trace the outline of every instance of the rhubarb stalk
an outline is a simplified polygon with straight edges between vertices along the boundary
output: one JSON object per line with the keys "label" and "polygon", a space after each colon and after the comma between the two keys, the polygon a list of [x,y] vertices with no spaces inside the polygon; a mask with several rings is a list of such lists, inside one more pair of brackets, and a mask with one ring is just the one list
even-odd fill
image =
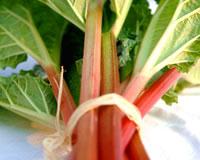
{"label": "rhubarb stalk", "polygon": [[[176,68],[172,68],[166,72],[147,89],[144,92],[140,97],[138,97],[134,103],[138,108],[140,111],[142,116],[144,116],[153,106],[169,89],[180,77],[181,75],[177,70]],[[122,130],[123,137],[122,135],[123,143],[123,149],[125,149],[131,138],[135,130],[135,124],[131,122],[125,117],[124,116],[123,125],[123,132]]]}
{"label": "rhubarb stalk", "polygon": [[148,160],[150,159],[145,149],[139,134],[139,132],[136,132],[133,136],[133,137],[129,144],[128,148],[127,152],[128,150],[128,156],[130,160]]}
{"label": "rhubarb stalk", "polygon": [[[66,124],[71,115],[75,109],[76,106],[72,96],[66,83],[64,81],[63,83],[63,89],[62,93],[60,109],[61,109],[61,115],[64,122]],[[51,85],[53,90],[54,95],[57,99],[58,96],[59,88],[60,75],[59,71],[56,70],[55,67],[51,66],[46,66],[42,68],[44,68],[46,72]]]}
{"label": "rhubarb stalk", "polygon": [[[95,97],[99,96],[100,92],[100,71],[101,49],[101,35],[102,13],[102,0],[90,0],[89,3],[87,16],[85,33],[84,50],[82,72],[81,86],[80,103],[81,103]],[[79,122],[77,126],[77,142],[74,148],[74,160],[98,160],[97,143],[97,137],[98,139],[97,133],[98,125],[97,120],[98,116],[96,111],[92,110],[83,116]]]}
{"label": "rhubarb stalk", "polygon": [[134,78],[133,76],[127,86],[122,95],[130,102],[134,102],[134,101],[144,88],[147,83],[149,79],[148,77],[144,75],[138,74],[139,75],[135,75]]}
{"label": "rhubarb stalk", "polygon": [[[99,109],[99,159],[102,160],[122,160],[121,141],[121,117],[122,119],[120,112],[117,108],[113,107],[105,107]],[[116,41],[114,36],[112,32],[110,31],[111,32],[103,33],[102,38],[102,46],[101,75],[101,95],[114,92],[117,93],[119,92],[120,81],[119,80],[118,63],[116,47]]]}

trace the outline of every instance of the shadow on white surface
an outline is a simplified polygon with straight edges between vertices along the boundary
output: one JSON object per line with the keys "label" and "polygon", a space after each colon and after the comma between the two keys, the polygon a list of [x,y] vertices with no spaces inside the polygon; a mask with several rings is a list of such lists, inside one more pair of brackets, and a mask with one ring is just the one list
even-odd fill
{"label": "shadow on white surface", "polygon": [[41,159],[42,155],[42,151],[41,147],[37,147],[33,146],[27,142],[27,137],[37,130],[30,128],[30,122],[25,119],[22,118],[1,108],[0,109],[0,160],[37,160]]}
{"label": "shadow on white surface", "polygon": [[144,119],[144,123],[142,135],[143,143],[144,143],[149,154],[152,160],[199,160],[200,158],[200,109],[199,105],[200,93],[200,88],[198,88],[198,96],[191,95],[191,94],[179,96],[179,103],[172,106],[167,106],[161,101],[158,103],[156,105],[152,110]]}

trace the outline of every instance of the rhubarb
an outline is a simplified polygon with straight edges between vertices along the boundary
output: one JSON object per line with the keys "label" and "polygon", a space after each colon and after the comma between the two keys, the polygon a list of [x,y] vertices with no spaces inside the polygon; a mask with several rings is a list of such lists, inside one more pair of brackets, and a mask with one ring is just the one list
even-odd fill
{"label": "rhubarb", "polygon": [[[144,116],[153,106],[169,89],[180,77],[181,75],[177,70],[176,68],[172,68],[166,72],[147,89],[144,92],[141,96],[136,99],[134,103],[138,108],[140,111],[142,116]],[[126,118],[124,118],[123,123],[124,128],[123,131],[123,148],[125,149],[135,130],[135,124],[131,122]]]}
{"label": "rhubarb", "polygon": [[[90,99],[99,96],[100,92],[100,80],[101,46],[101,34],[102,12],[102,0],[95,1],[97,0],[90,0],[89,3],[87,16],[85,33],[84,50],[83,60],[82,73],[81,85],[80,102],[81,103]],[[97,111],[93,110],[84,115],[79,122],[77,129],[77,142],[74,148],[74,156],[75,160],[97,160],[98,158],[97,140],[98,140],[97,136],[98,130],[98,124],[97,126],[98,116]]]}
{"label": "rhubarb", "polygon": [[[99,143],[98,141],[99,147],[99,159],[110,160],[119,160],[122,158],[121,143],[121,131],[120,133],[121,127],[121,114],[119,110],[117,108],[113,107],[104,108],[100,108],[99,111]],[[113,92],[118,93],[119,91],[119,77],[118,64],[116,46],[116,41],[114,36],[112,32],[110,31],[111,32],[103,33],[102,38],[102,50],[101,77],[102,77],[101,82],[101,94],[111,93]]]}

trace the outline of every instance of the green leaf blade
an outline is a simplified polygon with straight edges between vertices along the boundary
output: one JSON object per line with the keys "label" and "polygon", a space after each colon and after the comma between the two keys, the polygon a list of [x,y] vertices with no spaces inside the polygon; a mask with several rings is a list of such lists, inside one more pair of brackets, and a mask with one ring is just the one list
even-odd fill
{"label": "green leaf blade", "polygon": [[14,41],[10,38],[0,29],[0,56],[0,69],[4,69],[4,68],[9,66],[10,67],[14,68],[21,62],[25,61],[27,58],[27,57],[23,50],[19,47],[17,45]]}
{"label": "green leaf blade", "polygon": [[193,66],[192,67],[187,74],[184,74],[184,78],[188,81],[194,85],[199,85],[200,83],[200,60]]}
{"label": "green leaf blade", "polygon": [[153,17],[147,30],[145,36],[141,45],[141,47],[137,57],[135,68],[135,70],[134,72],[136,73],[141,70],[141,69],[144,65],[149,57],[154,48],[161,38],[161,37],[164,33],[168,25],[171,21],[175,12],[175,10],[179,3],[179,0],[173,0],[175,1],[167,0],[163,0],[160,4],[154,16]]}
{"label": "green leaf blade", "polygon": [[[152,70],[151,76],[166,66],[174,64],[179,66],[180,71],[187,71],[191,65],[193,65],[200,56],[197,52],[199,49],[200,27],[199,29],[200,21],[200,13],[199,15],[200,7],[200,1],[191,1],[193,0],[180,1],[178,0],[176,4],[175,1],[161,1],[160,5],[148,29],[147,33],[141,46],[135,70],[135,73],[142,70],[143,74],[147,73],[148,70]],[[160,27],[156,29],[151,28],[154,26],[162,26],[164,23],[166,26],[162,28],[162,32],[157,31]],[[157,41],[151,41],[151,36],[155,36],[155,30],[158,34],[156,37]],[[161,17],[164,21],[158,21],[157,17],[159,17],[159,15],[163,15]],[[169,18],[165,19],[167,15]],[[149,44],[147,43],[149,40]]]}
{"label": "green leaf blade", "polygon": [[[65,20],[52,11],[47,7],[43,5],[36,1],[26,1],[20,0],[15,2],[11,5],[6,1],[1,1],[0,6],[1,10],[0,11],[0,32],[3,32],[5,34],[0,34],[0,39],[1,37],[0,44],[2,41],[6,44],[10,44],[15,43],[18,48],[13,50],[18,53],[17,50],[20,50],[25,53],[30,55],[34,58],[41,64],[44,66],[47,65],[53,65],[58,68],[60,61],[60,51],[62,35],[66,26]],[[9,45],[5,50],[8,50]],[[8,55],[12,54],[11,51]],[[6,36],[7,39],[3,38]],[[1,53],[0,54],[3,54],[3,50]]]}
{"label": "green leaf blade", "polygon": [[84,30],[85,26],[85,19],[84,19],[86,14],[87,6],[86,0],[73,0],[75,1],[67,0],[38,0],[41,2],[45,4],[55,11],[56,12],[72,23],[78,27],[82,30]]}
{"label": "green leaf blade", "polygon": [[115,23],[113,27],[113,32],[116,38],[117,37],[118,37],[119,34],[125,21],[127,15],[132,3],[132,0],[111,0],[112,5],[110,6],[113,6],[113,10],[114,10],[117,16]]}
{"label": "green leaf blade", "polygon": [[132,74],[133,69],[135,62],[136,57],[138,53],[138,50],[141,44],[141,41],[152,17],[148,2],[146,0],[142,0],[138,1],[133,1],[133,3],[132,3],[128,14],[121,31],[119,35],[118,48],[118,52],[120,56],[120,63],[121,59],[125,62],[124,65],[120,65],[120,79],[123,80]]}
{"label": "green leaf blade", "polygon": [[163,96],[162,97],[162,98],[165,102],[167,105],[172,105],[174,103],[178,103],[178,97],[176,92],[171,88],[172,89],[169,89],[167,93]]}
{"label": "green leaf blade", "polygon": [[41,5],[36,2],[34,6],[33,4],[31,7],[31,14],[35,25],[38,31],[42,38],[51,58],[56,65],[59,66],[60,62],[61,43],[62,43],[63,34],[65,30],[69,23],[66,21],[65,20],[65,19],[58,15],[46,6],[45,7],[42,3]]}
{"label": "green leaf blade", "polygon": [[10,78],[8,78],[0,77],[0,105],[5,108],[13,112],[16,112],[24,117],[29,119],[32,120],[37,119],[41,120],[41,123],[46,122],[44,123],[48,122],[48,117],[46,121],[44,118],[48,116],[51,120],[55,113],[56,103],[56,101],[53,95],[50,85],[43,81],[42,79],[30,76],[31,75],[19,76],[21,75],[18,76],[14,76]]}
{"label": "green leaf blade", "polygon": [[[9,38],[10,38],[21,48],[27,53],[28,53],[32,56],[38,60],[41,58],[46,60],[46,56],[44,56],[47,52],[45,47],[40,45],[42,45],[43,44],[38,44],[39,42],[35,39],[41,39],[39,38],[38,38],[38,34],[34,26],[30,20],[31,17],[28,16],[28,9],[25,13],[25,9],[18,5],[15,5],[15,9],[13,10],[4,6],[1,7],[0,16],[0,26],[1,30],[3,30]],[[41,54],[41,50],[45,53]],[[24,19],[25,16],[28,19]]]}
{"label": "green leaf blade", "polygon": [[[88,4],[88,0],[37,0],[45,4],[51,8],[53,10],[59,14],[67,20],[76,26],[83,31],[85,30],[85,21],[87,13]],[[111,2],[110,8],[117,16],[116,22],[114,25],[113,31],[116,37],[117,37],[122,27],[129,9],[131,5],[132,1],[133,0],[113,0],[109,1],[105,1],[107,2]],[[114,22],[115,18],[113,18],[113,20]],[[113,23],[112,21],[111,25]]]}

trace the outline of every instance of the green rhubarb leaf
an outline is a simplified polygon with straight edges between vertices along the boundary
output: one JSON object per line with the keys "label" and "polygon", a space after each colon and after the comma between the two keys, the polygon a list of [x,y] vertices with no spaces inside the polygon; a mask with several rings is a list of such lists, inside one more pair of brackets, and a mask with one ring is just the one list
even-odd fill
{"label": "green rhubarb leaf", "polygon": [[128,38],[124,38],[126,39],[122,39],[121,42],[123,44],[121,44],[119,48],[118,46],[119,52],[121,52],[121,55],[119,57],[119,66],[121,67],[125,66],[128,61],[131,61],[131,56],[130,54],[134,47],[135,47],[136,43],[136,41]]}
{"label": "green rhubarb leaf", "polygon": [[154,0],[159,4],[161,0]]}
{"label": "green rhubarb leaf", "polygon": [[55,11],[56,12],[72,23],[78,27],[82,30],[84,30],[85,26],[85,20],[87,12],[87,5],[88,1],[86,0],[37,0],[45,4]]}
{"label": "green rhubarb leaf", "polygon": [[37,122],[50,127],[54,127],[54,117],[56,106],[56,102],[52,92],[52,90],[49,84],[48,84],[40,78],[33,77],[29,75],[25,75],[23,76],[17,75],[19,76],[13,76],[8,78],[2,77],[0,77],[0,105],[4,108],[22,116],[32,121]]}
{"label": "green rhubarb leaf", "polygon": [[138,55],[136,60],[135,71],[136,72],[138,72],[145,64],[153,49],[160,39],[162,35],[166,29],[172,18],[176,8],[179,0],[172,1],[170,0],[163,0],[159,6],[151,21],[144,38],[142,42],[142,46],[141,47]]}
{"label": "green rhubarb leaf", "polygon": [[[141,4],[141,6],[144,5],[144,1],[147,3],[147,1],[145,0],[135,1],[131,0],[109,0],[105,2],[110,4],[109,7],[112,12],[111,14],[110,12],[110,16],[109,14],[111,20],[110,21],[110,25],[111,23],[113,27],[112,28],[113,32],[116,38],[117,37],[118,37],[121,30],[123,26],[125,21],[127,18],[128,13],[132,5],[132,1],[133,3],[137,3],[137,2]],[[146,9],[145,7],[147,6],[144,6],[144,10]],[[135,21],[135,18],[134,20],[132,19],[131,21]],[[113,14],[114,13],[116,14]]]}
{"label": "green rhubarb leaf", "polygon": [[186,0],[181,1],[177,0],[172,1],[170,0],[162,0],[159,5],[157,12],[155,13],[146,33],[139,52],[136,63],[135,69],[135,73],[142,70],[143,73],[146,73],[150,71],[152,75],[164,67],[168,65],[174,64],[178,64],[180,69],[182,67],[181,71],[187,71],[186,67],[191,67],[191,64],[195,63],[199,55],[198,51],[200,50],[199,42],[200,34],[200,13],[199,15],[200,7],[200,1]]}
{"label": "green rhubarb leaf", "polygon": [[178,103],[178,96],[176,92],[171,88],[172,89],[169,89],[167,93],[166,92],[164,96],[162,96],[162,98],[165,102],[167,105],[172,105],[174,103]]}
{"label": "green rhubarb leaf", "polygon": [[[128,35],[129,39],[131,34],[133,38],[138,39],[141,41],[146,30],[150,22],[152,15],[151,16],[151,11],[149,8],[149,3],[145,0],[141,0],[137,1],[133,1],[131,5],[130,9],[127,16],[122,29],[120,33],[119,37],[127,37]],[[134,37],[133,37],[134,34],[136,36]]]}
{"label": "green rhubarb leaf", "polygon": [[[112,26],[112,32],[114,33],[115,37],[119,37],[118,36],[121,30],[126,18],[130,8],[133,0],[108,0],[104,3],[107,4],[109,4],[109,7],[108,5],[104,5],[104,9],[106,7],[108,12],[108,7],[110,11],[105,14],[104,12],[104,17],[107,16],[107,21],[106,21],[109,27],[109,30]],[[105,21],[104,24],[102,25],[105,25]],[[103,29],[104,31],[104,28]]]}
{"label": "green rhubarb leaf", "polygon": [[65,30],[69,23],[66,21],[65,20],[65,19],[58,15],[50,9],[42,4],[39,3],[35,1],[33,1],[30,7],[32,18],[33,16],[34,25],[35,23],[37,29],[41,36],[51,57],[51,58],[56,65],[59,66],[60,62],[61,43],[63,36],[63,34]]}
{"label": "green rhubarb leaf", "polygon": [[119,35],[118,42],[118,48],[120,67],[120,78],[122,81],[128,77],[126,76],[130,76],[133,70],[135,55],[136,55],[142,39],[147,27],[148,27],[151,17],[152,17],[148,2],[145,0],[141,0],[139,1],[133,1],[127,17],[122,29]]}
{"label": "green rhubarb leaf", "polygon": [[185,72],[189,72],[192,66],[194,66],[197,62],[200,56],[200,48],[199,41],[200,43],[200,38],[198,38],[190,47],[186,49],[180,54],[175,57],[171,62],[173,65],[170,66],[176,66],[176,67],[179,71],[184,73]]}
{"label": "green rhubarb leaf", "polygon": [[115,14],[120,14],[120,10],[121,10],[124,4],[123,5],[124,1],[125,0],[110,0],[111,3],[110,6],[111,9],[117,13]]}
{"label": "green rhubarb leaf", "polygon": [[180,94],[184,89],[192,86],[192,84],[188,81],[183,78],[182,78],[171,88],[170,88],[168,92],[167,91],[163,97],[162,95],[162,98],[165,102],[167,105],[172,105],[174,103],[178,103],[178,94]]}
{"label": "green rhubarb leaf", "polygon": [[113,32],[116,37],[118,37],[119,34],[121,30],[126,18],[130,8],[133,0],[110,0],[111,2],[111,9],[115,12],[117,16],[113,27]]}
{"label": "green rhubarb leaf", "polygon": [[176,87],[173,87],[175,92],[178,94],[182,92],[184,89],[192,86],[192,84],[188,81],[183,78],[181,78],[177,83],[175,86]]}
{"label": "green rhubarb leaf", "polygon": [[5,67],[9,66],[13,68],[14,68],[21,62],[25,61],[27,58],[27,57],[23,49],[22,49],[9,37],[8,36],[0,27],[0,69],[4,69]]}
{"label": "green rhubarb leaf", "polygon": [[184,74],[184,78],[188,81],[193,84],[199,85],[200,83],[200,60],[195,64],[197,65],[192,66],[192,67],[187,74]]}
{"label": "green rhubarb leaf", "polygon": [[[88,0],[37,0],[45,4],[51,8],[53,10],[62,16],[67,20],[72,23],[76,26],[83,31],[85,30],[85,25],[87,13],[88,4]],[[116,37],[117,37],[122,27],[125,20],[126,16],[127,15],[132,2],[132,0],[110,0],[108,1],[102,0],[103,4],[106,2],[108,2],[110,3],[110,7],[113,12],[117,14],[117,17],[115,22],[113,31]],[[108,22],[112,24],[115,18],[112,18],[112,23],[110,22]],[[110,17],[114,17],[113,15]]]}
{"label": "green rhubarb leaf", "polygon": [[133,67],[134,51],[134,50],[137,44],[137,41],[133,39],[129,38],[124,38],[120,39],[118,43],[121,43],[118,46],[118,53],[120,54],[119,57],[120,76],[120,80],[122,81],[126,79],[128,75],[129,76],[132,72]]}
{"label": "green rhubarb leaf", "polygon": [[15,51],[17,50],[9,48],[10,52],[8,54],[8,50],[4,50],[3,48],[1,49],[0,50],[0,55],[4,55],[0,57],[0,69],[5,69],[5,67],[9,67],[8,66],[12,68],[16,68],[17,65],[22,62],[26,60],[27,58],[26,54],[22,51],[18,52]]}
{"label": "green rhubarb leaf", "polygon": [[117,13],[114,12],[111,7],[110,1],[106,1],[104,4],[103,13],[103,20],[102,31],[103,33],[108,32],[112,29],[113,25],[114,24],[117,17]]}
{"label": "green rhubarb leaf", "polygon": [[30,55],[36,59],[40,64],[45,65],[49,65],[49,64],[57,66],[59,65],[59,52],[60,48],[61,34],[63,31],[65,24],[64,20],[60,17],[51,11],[48,7],[42,6],[38,3],[28,0],[27,1],[19,0],[12,2],[6,0],[2,0],[0,3],[0,43],[7,44],[3,46],[3,51],[0,50],[1,57],[2,59],[16,54],[17,55],[26,53]]}

